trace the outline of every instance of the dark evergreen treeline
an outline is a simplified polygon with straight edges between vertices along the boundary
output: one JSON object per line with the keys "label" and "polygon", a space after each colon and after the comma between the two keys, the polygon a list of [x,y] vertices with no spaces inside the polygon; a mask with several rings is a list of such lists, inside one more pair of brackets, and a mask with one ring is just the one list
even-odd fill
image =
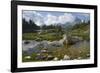
{"label": "dark evergreen treeline", "polygon": [[36,32],[41,29],[42,30],[53,29],[57,29],[59,31],[63,30],[61,29],[63,28],[59,25],[55,25],[51,24],[52,25],[46,25],[44,24],[40,26],[38,26],[34,23],[35,22],[31,20],[27,21],[24,19],[22,19],[22,25],[23,33],[27,33],[30,32],[28,33],[32,32]]}
{"label": "dark evergreen treeline", "polygon": [[30,32],[35,32],[35,31],[40,29],[40,27],[35,24],[32,20],[27,21],[24,19],[22,19],[22,29],[23,33]]}

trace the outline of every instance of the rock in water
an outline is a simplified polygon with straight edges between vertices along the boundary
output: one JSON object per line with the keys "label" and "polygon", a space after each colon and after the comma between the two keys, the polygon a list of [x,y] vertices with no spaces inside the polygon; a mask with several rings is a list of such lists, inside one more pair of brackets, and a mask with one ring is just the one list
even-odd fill
{"label": "rock in water", "polygon": [[56,57],[52,60],[57,61],[59,59]]}
{"label": "rock in water", "polygon": [[47,60],[53,60],[54,57],[52,55],[48,55],[47,58]]}
{"label": "rock in water", "polygon": [[25,56],[25,59],[30,59],[32,57],[30,56]]}
{"label": "rock in water", "polygon": [[64,55],[63,61],[64,60],[69,60],[71,58],[67,55]]}
{"label": "rock in water", "polygon": [[83,58],[81,57],[76,58],[79,60]]}

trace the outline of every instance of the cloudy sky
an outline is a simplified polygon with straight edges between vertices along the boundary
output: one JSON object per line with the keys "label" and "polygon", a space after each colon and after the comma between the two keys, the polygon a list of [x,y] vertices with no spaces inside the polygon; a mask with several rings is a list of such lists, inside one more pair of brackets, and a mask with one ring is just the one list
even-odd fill
{"label": "cloudy sky", "polygon": [[25,18],[28,22],[30,19],[33,20],[37,25],[41,26],[40,25],[46,24],[44,25],[58,24],[64,24],[68,22],[74,22],[76,19],[77,18],[81,20],[85,20],[86,21],[90,20],[90,15],[87,13],[74,13],[76,12],[73,13],[69,12],[71,13],[67,12],[58,12],[44,11],[31,11],[33,10],[29,11],[23,10],[22,14],[23,18]]}

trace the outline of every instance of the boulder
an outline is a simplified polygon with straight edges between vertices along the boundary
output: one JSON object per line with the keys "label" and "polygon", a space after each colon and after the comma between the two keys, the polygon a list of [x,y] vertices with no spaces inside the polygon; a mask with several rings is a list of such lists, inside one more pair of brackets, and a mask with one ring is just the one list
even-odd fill
{"label": "boulder", "polygon": [[64,55],[63,60],[69,60],[70,58],[68,55]]}
{"label": "boulder", "polygon": [[83,58],[81,57],[76,58],[79,60]]}
{"label": "boulder", "polygon": [[30,57],[32,56],[26,56],[23,58],[28,59],[32,58]]}
{"label": "boulder", "polygon": [[52,55],[48,55],[47,58],[47,60],[53,60],[54,57]]}
{"label": "boulder", "polygon": [[52,60],[57,61],[59,59],[56,57]]}

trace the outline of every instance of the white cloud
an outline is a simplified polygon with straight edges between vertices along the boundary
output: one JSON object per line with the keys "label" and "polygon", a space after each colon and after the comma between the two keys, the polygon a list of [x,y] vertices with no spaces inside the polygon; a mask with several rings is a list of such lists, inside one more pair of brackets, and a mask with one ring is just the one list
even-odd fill
{"label": "white cloud", "polygon": [[64,24],[68,22],[72,22],[76,19],[75,18],[72,14],[68,13],[64,13],[64,15],[58,17],[59,19],[58,18],[59,23]]}
{"label": "white cloud", "polygon": [[45,16],[38,12],[34,11],[23,11],[23,18],[25,18],[28,22],[30,19],[33,20],[38,26],[39,24],[39,26],[44,24],[48,25],[55,24],[64,24],[68,22],[73,22],[75,20],[75,16],[74,16],[70,13],[65,13],[62,15],[56,15],[49,13],[46,15]]}
{"label": "white cloud", "polygon": [[47,26],[48,25],[54,24],[58,22],[57,19],[58,21],[57,17],[58,16],[56,16],[49,14],[44,18],[44,22]]}
{"label": "white cloud", "polygon": [[68,13],[67,13],[62,14],[64,15],[56,16],[49,14],[45,17],[44,22],[46,25],[57,24],[64,24],[68,22],[72,22],[76,19],[75,18],[72,14]]}

